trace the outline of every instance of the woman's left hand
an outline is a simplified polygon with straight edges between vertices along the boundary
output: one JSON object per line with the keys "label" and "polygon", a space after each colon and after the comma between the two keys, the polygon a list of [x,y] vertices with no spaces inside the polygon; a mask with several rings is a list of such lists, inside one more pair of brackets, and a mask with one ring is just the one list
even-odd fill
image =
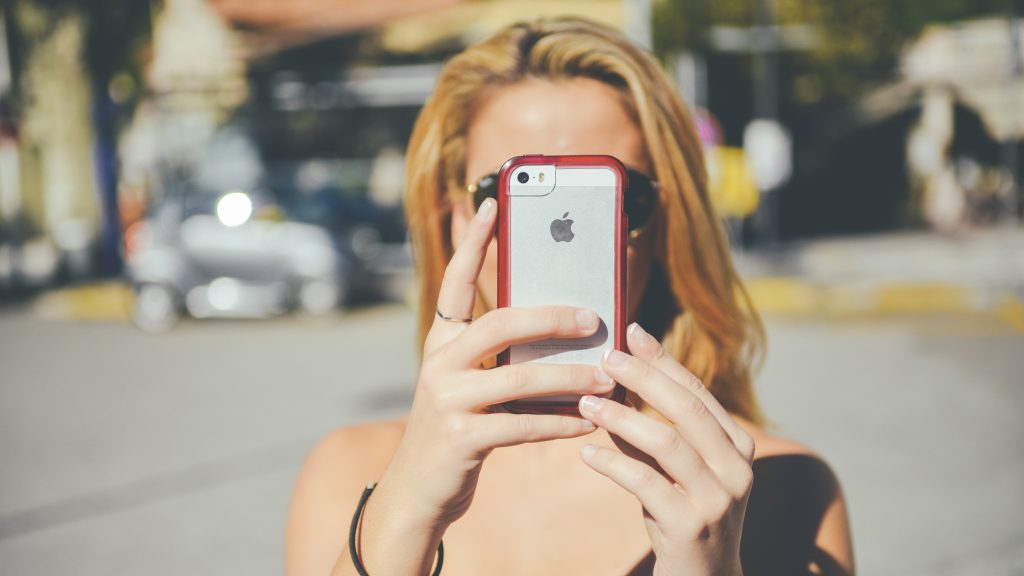
{"label": "woman's left hand", "polygon": [[580,456],[593,469],[606,476],[639,499],[656,559],[653,573],[657,576],[700,575],[733,576],[742,575],[739,553],[744,516],[753,478],[751,465],[755,444],[694,375],[664,351],[659,342],[634,323],[628,330],[627,341],[631,354],[614,351],[604,357],[603,368],[613,379],[634,392],[672,423],[668,424],[615,401],[603,400],[594,408],[587,405],[588,395],[580,400],[581,414],[608,432],[621,451],[601,447],[585,446]]}

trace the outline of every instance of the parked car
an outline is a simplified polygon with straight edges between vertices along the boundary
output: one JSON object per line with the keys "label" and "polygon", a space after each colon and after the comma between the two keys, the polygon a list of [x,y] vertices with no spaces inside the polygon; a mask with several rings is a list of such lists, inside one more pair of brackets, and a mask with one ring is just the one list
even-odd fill
{"label": "parked car", "polygon": [[126,270],[136,294],[133,316],[136,324],[147,332],[168,330],[184,312],[198,318],[224,316],[266,318],[295,308],[311,314],[325,314],[344,302],[353,282],[353,264],[332,234],[320,226],[289,220],[272,204],[246,192],[233,192],[186,206],[179,202],[169,202],[160,206],[146,219],[135,224],[126,231]]}

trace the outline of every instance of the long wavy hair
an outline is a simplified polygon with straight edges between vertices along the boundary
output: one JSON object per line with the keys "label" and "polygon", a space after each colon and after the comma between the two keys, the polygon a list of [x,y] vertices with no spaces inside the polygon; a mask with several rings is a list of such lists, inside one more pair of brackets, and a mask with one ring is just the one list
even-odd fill
{"label": "long wavy hair", "polygon": [[685,104],[656,60],[615,30],[580,18],[559,18],[516,23],[453,57],[442,69],[435,88],[416,121],[408,147],[405,208],[416,265],[419,298],[418,341],[420,350],[432,323],[443,274],[453,252],[449,229],[452,203],[464,190],[467,131],[476,111],[491,89],[531,78],[560,79],[578,77],[596,79],[617,89],[640,127],[661,193],[653,225],[655,261],[636,320],[661,341],[667,352],[698,376],[728,411],[757,423],[764,422],[752,386],[752,372],[761,362],[765,338],[763,325],[733,266],[727,244],[709,196],[701,143]]}

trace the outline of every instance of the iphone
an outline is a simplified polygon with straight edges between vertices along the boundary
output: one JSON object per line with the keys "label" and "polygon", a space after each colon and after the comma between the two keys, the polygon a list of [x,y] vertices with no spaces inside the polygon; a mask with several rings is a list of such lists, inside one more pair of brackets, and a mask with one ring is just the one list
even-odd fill
{"label": "iphone", "polygon": [[[505,163],[499,173],[498,192],[498,306],[568,305],[591,308],[599,314],[600,326],[592,337],[577,339],[549,339],[510,346],[498,356],[498,365],[525,362],[590,364],[599,366],[603,353],[610,348],[623,349],[625,341],[626,265],[626,217],[623,211],[623,195],[626,188],[626,172],[621,162],[610,156],[551,156],[531,155],[512,158]],[[554,395],[519,399],[501,404],[511,413],[532,413],[578,414],[579,395]],[[625,397],[625,388],[618,385],[606,396],[622,403]]]}

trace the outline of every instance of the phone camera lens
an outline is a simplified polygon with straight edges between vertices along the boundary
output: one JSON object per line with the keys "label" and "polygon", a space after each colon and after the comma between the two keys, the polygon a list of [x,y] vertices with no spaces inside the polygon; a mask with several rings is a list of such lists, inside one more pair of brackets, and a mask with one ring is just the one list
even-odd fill
{"label": "phone camera lens", "polygon": [[517,177],[519,183],[524,184],[529,180],[529,175],[525,172],[520,172]]}

